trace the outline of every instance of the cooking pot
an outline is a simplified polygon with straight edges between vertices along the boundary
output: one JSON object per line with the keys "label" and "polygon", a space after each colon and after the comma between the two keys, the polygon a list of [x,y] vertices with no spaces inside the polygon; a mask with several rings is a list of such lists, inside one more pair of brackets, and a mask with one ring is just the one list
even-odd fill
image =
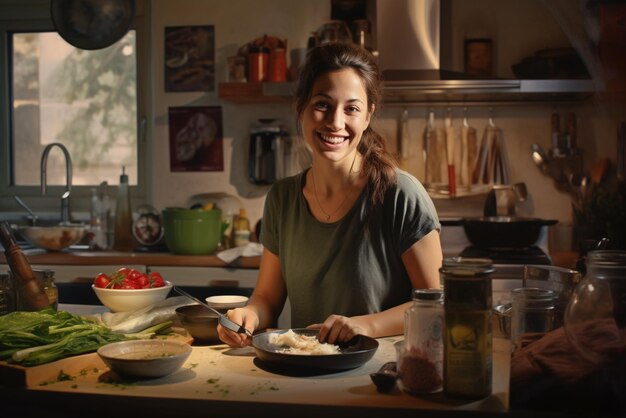
{"label": "cooking pot", "polygon": [[217,249],[219,243],[221,242],[224,226],[221,220],[221,210],[214,208],[210,210],[196,209],[189,209],[178,207],[168,207],[162,210],[164,225],[164,231],[165,243],[170,251],[177,254],[196,255],[205,255],[210,254]]}
{"label": "cooking pot", "polygon": [[475,246],[481,248],[523,248],[533,246],[539,239],[542,231],[542,227],[556,224],[558,220],[545,220],[536,218],[532,218],[501,216],[491,217],[462,218],[460,222],[469,241]]}

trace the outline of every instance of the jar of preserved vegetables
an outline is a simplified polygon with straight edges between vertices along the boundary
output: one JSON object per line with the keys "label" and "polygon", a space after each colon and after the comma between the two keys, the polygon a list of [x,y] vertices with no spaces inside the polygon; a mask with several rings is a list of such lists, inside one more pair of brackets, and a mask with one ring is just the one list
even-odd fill
{"label": "jar of preserved vegetables", "polygon": [[440,272],[443,280],[444,288],[444,389],[445,395],[469,398],[483,398],[489,396],[492,390],[492,303],[492,292],[491,275],[494,271],[492,260],[484,258],[473,258],[453,257],[444,259]]}

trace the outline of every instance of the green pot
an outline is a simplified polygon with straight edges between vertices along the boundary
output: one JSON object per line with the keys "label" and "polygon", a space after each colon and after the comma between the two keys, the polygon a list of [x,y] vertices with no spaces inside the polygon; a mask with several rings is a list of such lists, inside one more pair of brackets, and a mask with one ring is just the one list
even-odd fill
{"label": "green pot", "polygon": [[190,209],[175,207],[169,207],[162,210],[164,225],[164,232],[165,242],[170,251],[177,254],[196,255],[205,255],[213,253],[217,248],[222,239],[223,228],[221,217],[221,211],[218,209],[207,210],[197,209]]}

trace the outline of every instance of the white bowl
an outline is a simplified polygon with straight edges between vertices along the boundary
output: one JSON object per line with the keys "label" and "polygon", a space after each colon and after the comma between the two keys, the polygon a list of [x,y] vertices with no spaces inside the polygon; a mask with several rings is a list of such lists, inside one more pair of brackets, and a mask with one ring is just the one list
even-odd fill
{"label": "white bowl", "polygon": [[99,288],[92,284],[92,288],[96,294],[101,303],[107,307],[113,312],[128,312],[137,310],[162,301],[167,297],[172,288],[172,283],[166,280],[166,286],[146,289],[115,289]]}
{"label": "white bowl", "polygon": [[131,340],[108,344],[101,347],[97,350],[98,355],[110,369],[121,375],[144,378],[155,378],[168,375],[178,370],[184,363],[192,351],[191,345],[178,341],[155,339],[157,340]]}
{"label": "white bowl", "polygon": [[210,296],[205,299],[208,305],[219,311],[225,311],[229,309],[232,309],[245,306],[248,301],[248,297],[241,295],[218,295],[214,296]]}

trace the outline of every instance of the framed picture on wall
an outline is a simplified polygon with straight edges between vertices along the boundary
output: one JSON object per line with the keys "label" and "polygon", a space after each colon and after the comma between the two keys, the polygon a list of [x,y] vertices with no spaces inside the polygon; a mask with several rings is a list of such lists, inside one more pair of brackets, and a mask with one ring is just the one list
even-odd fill
{"label": "framed picture on wall", "polygon": [[165,27],[164,57],[165,61],[165,92],[215,91],[215,35],[214,26],[209,26],[189,26]]}
{"label": "framed picture on wall", "polygon": [[169,132],[170,170],[174,172],[205,171],[223,171],[224,167],[223,158],[222,117],[222,110],[220,106],[206,106],[204,107],[172,107],[168,109]]}

